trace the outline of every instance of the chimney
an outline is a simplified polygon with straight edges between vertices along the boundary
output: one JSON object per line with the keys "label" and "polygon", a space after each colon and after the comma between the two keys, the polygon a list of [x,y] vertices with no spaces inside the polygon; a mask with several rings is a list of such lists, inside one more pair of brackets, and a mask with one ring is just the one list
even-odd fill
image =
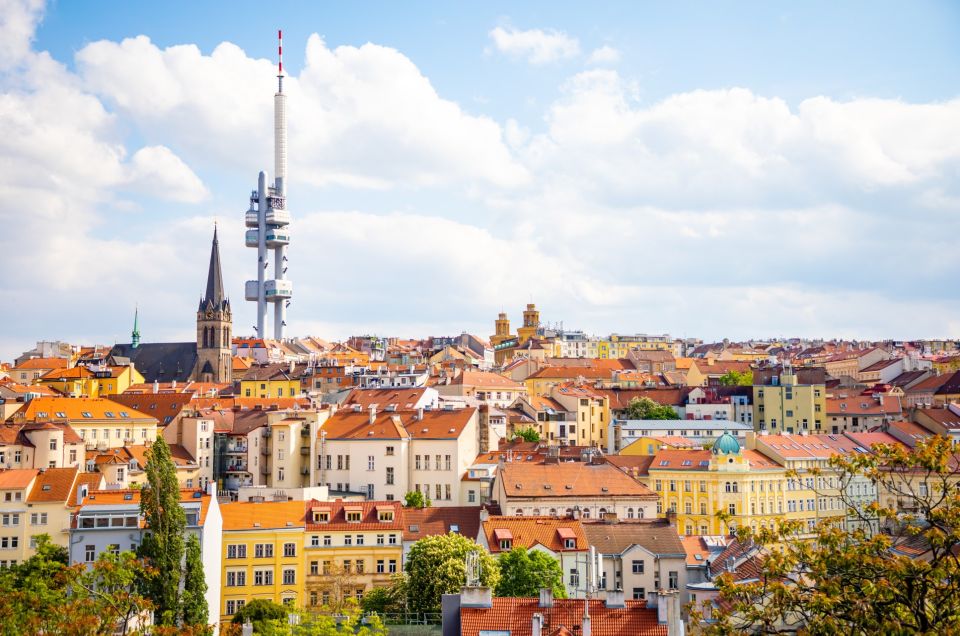
{"label": "chimney", "polygon": [[377,412],[377,408],[375,404],[371,404],[368,408],[369,412],[369,416],[368,421],[371,425],[375,423]]}
{"label": "chimney", "polygon": [[479,513],[479,521],[482,523],[489,520],[490,515],[488,510],[486,507],[482,507]]}
{"label": "chimney", "polygon": [[552,588],[541,588],[540,593],[539,608],[553,608],[553,593]]}
{"label": "chimney", "polygon": [[679,604],[679,595],[677,590],[671,590],[666,592],[667,618],[667,636],[684,636],[684,625]]}
{"label": "chimney", "polygon": [[[586,609],[582,620],[582,636],[592,636],[591,619]],[[584,603],[586,608],[590,601],[589,599],[585,599]]]}
{"label": "chimney", "polygon": [[172,389],[176,389],[177,385],[177,381],[176,380],[172,380],[171,383],[171,387]]}
{"label": "chimney", "polygon": [[662,625],[669,625],[667,596],[668,592],[662,589],[656,590],[656,598],[657,602],[656,606],[658,623]]}
{"label": "chimney", "polygon": [[484,608],[488,609],[492,608],[492,593],[491,588],[484,586],[464,586],[461,591],[461,606],[468,608]]}
{"label": "chimney", "polygon": [[419,407],[417,410],[416,420],[418,421],[422,421],[424,416],[424,411],[423,407]]}
{"label": "chimney", "polygon": [[155,380],[153,384],[153,393],[155,394],[159,392],[159,381]]}
{"label": "chimney", "polygon": [[606,592],[605,605],[608,608],[622,609],[626,607],[625,602],[625,596],[623,590],[619,589],[615,590],[610,590]]}
{"label": "chimney", "polygon": [[544,619],[543,615],[539,613],[534,613],[532,617],[531,636],[542,636],[542,630]]}

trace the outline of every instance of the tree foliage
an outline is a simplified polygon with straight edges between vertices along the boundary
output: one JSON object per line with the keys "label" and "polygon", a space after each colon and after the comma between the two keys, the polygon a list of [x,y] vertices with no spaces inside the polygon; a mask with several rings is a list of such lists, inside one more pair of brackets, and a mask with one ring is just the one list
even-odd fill
{"label": "tree foliage", "polygon": [[208,588],[204,575],[200,543],[198,538],[195,534],[191,534],[186,543],[186,553],[184,575],[184,587],[182,595],[182,621],[183,625],[206,626],[209,621],[209,612],[205,596]]}
{"label": "tree foliage", "polygon": [[414,490],[406,493],[404,498],[405,500],[404,506],[408,508],[419,508],[430,507],[432,504],[428,496],[421,492]]}
{"label": "tree foliage", "polygon": [[520,546],[499,556],[498,561],[500,577],[495,590],[496,597],[537,597],[542,588],[551,588],[554,598],[567,598],[563,580],[563,573],[559,560],[539,550],[526,550]]}
{"label": "tree foliage", "polygon": [[92,636],[139,633],[139,626],[152,608],[150,601],[137,593],[135,582],[150,573],[130,551],[119,554],[105,553],[89,568],[83,565],[68,566],[66,549],[50,543],[48,535],[38,535],[36,553],[22,564],[0,570],[0,616],[0,635],[9,636],[25,634],[43,634],[47,636]]}
{"label": "tree foliage", "polygon": [[459,593],[466,581],[465,563],[468,552],[478,552],[480,561],[480,584],[494,588],[500,575],[497,564],[491,555],[474,541],[454,532],[444,535],[429,536],[414,543],[410,550],[403,577],[396,582],[406,599],[407,611],[423,613],[440,613],[442,593]]}
{"label": "tree foliage", "polygon": [[[235,616],[231,624],[221,626],[221,636],[240,636],[242,623],[252,623],[254,634],[268,636],[386,636],[387,632],[380,618],[376,616],[364,618],[356,605],[346,605],[340,613],[311,613],[300,611],[294,612],[289,608],[265,599],[255,599],[244,606]],[[297,622],[291,626],[289,619],[291,612],[297,615]]]}
{"label": "tree foliage", "polygon": [[677,412],[670,406],[660,404],[649,398],[644,397],[640,398],[633,398],[627,406],[625,410],[626,419],[635,420],[671,420],[679,418]]}
{"label": "tree foliage", "polygon": [[160,435],[147,451],[147,462],[145,468],[148,483],[141,491],[141,510],[145,518],[148,530],[144,535],[139,554],[153,570],[153,575],[143,581],[144,594],[154,603],[154,622],[159,625],[177,625],[181,619],[180,592],[181,566],[184,555],[184,533],[186,525],[185,513],[180,504],[180,491],[175,466],[167,444]]}
{"label": "tree foliage", "polygon": [[718,608],[696,608],[694,619],[710,610],[712,622],[703,630],[709,634],[762,634],[793,633],[864,636],[883,634],[960,634],[960,484],[960,458],[946,437],[931,437],[912,450],[899,446],[875,445],[872,453],[832,457],[826,470],[814,469],[807,473],[829,475],[848,486],[853,479],[866,480],[878,486],[878,500],[864,507],[843,488],[840,496],[855,523],[820,522],[812,540],[796,540],[800,529],[794,521],[755,533],[744,527],[738,531],[740,540],[752,542],[763,557],[761,575],[757,581],[737,584],[726,574],[716,581],[723,601]]}
{"label": "tree foliage", "polygon": [[732,370],[720,376],[719,381],[720,385],[727,386],[751,386],[753,383],[753,372],[748,370],[748,371],[739,372]]}
{"label": "tree foliage", "polygon": [[540,441],[540,434],[534,427],[530,426],[529,427],[519,428],[514,431],[514,438],[518,438],[528,442],[536,442]]}

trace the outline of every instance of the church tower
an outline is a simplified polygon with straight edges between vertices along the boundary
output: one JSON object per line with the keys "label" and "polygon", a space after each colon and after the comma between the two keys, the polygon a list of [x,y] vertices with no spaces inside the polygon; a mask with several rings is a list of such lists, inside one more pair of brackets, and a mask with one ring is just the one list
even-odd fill
{"label": "church tower", "polygon": [[232,332],[232,315],[229,301],[224,294],[217,233],[215,228],[211,252],[205,296],[200,301],[197,316],[197,365],[194,371],[194,380],[206,382],[227,383],[232,382],[232,356],[231,352]]}

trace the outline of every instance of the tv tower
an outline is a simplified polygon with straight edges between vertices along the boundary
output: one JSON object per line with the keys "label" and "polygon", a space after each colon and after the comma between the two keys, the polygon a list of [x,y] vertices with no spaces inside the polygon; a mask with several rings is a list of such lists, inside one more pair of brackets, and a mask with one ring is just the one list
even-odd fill
{"label": "tv tower", "polygon": [[[245,284],[245,299],[257,302],[257,337],[265,338],[267,303],[274,304],[274,339],[282,339],[285,325],[286,310],[292,296],[292,282],[286,278],[287,264],[286,248],[290,241],[290,214],[286,207],[287,135],[286,114],[286,96],[283,92],[282,41],[282,31],[278,31],[278,89],[274,96],[274,164],[275,177],[273,185],[269,185],[267,173],[263,171],[259,172],[258,187],[250,194],[250,206],[245,215],[246,231],[245,244],[249,247],[256,247],[258,252],[258,265],[257,280],[248,280]],[[268,250],[272,250],[273,260],[272,278],[266,278],[270,263]]]}

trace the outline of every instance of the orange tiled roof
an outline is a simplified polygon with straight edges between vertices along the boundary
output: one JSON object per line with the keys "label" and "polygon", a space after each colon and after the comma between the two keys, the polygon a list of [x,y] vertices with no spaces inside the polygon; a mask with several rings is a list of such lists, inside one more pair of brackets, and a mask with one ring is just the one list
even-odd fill
{"label": "orange tiled roof", "polygon": [[515,390],[524,390],[524,386],[508,378],[495,373],[483,371],[465,370],[453,380],[453,384],[485,388],[489,387],[510,389]]}
{"label": "orange tiled roof", "polygon": [[287,501],[283,502],[239,502],[224,504],[219,507],[223,520],[223,530],[242,530],[273,529],[290,527],[305,528],[305,506],[303,501]]}
{"label": "orange tiled roof", "polygon": [[365,412],[341,411],[329,418],[321,427],[321,431],[326,432],[326,439],[404,439],[409,438],[432,439],[458,439],[477,410],[474,406],[462,409],[423,411],[423,420],[417,419],[418,414],[414,411],[377,412],[373,424],[369,424],[369,414]]}
{"label": "orange tiled roof", "polygon": [[[151,417],[117,402],[103,398],[95,398],[83,397],[78,398],[41,396],[33,399],[20,411],[15,414],[15,418],[28,421],[43,420],[92,421],[130,421],[144,424],[146,420],[156,422],[155,418]],[[89,413],[91,417],[86,417],[83,413]],[[56,415],[63,412],[64,416]]]}
{"label": "orange tiled roof", "polygon": [[[91,490],[84,499],[80,502],[80,506],[127,504],[140,504],[141,489],[112,489],[110,490]],[[200,490],[180,488],[181,503],[200,502],[200,526],[204,523],[211,499],[210,495]],[[200,493],[200,497],[196,497],[196,493]],[[223,529],[227,529],[225,523]]]}
{"label": "orange tiled roof", "polygon": [[543,379],[574,380],[581,377],[588,380],[605,379],[611,379],[614,370],[610,368],[591,366],[549,366],[539,370],[527,377],[527,379]]}
{"label": "orange tiled roof", "polygon": [[826,412],[831,415],[880,416],[887,414],[900,413],[902,409],[899,398],[892,395],[882,395],[879,400],[871,396],[839,394],[826,399]]}
{"label": "orange tiled roof", "polygon": [[46,369],[56,369],[67,368],[69,364],[68,360],[61,358],[30,358],[14,368],[14,370],[18,370],[35,369],[39,370]]}
{"label": "orange tiled roof", "polygon": [[511,498],[571,498],[594,497],[618,497],[627,496],[654,499],[658,498],[655,493],[610,464],[590,464],[582,462],[563,462],[556,464],[522,463],[510,462],[504,464],[498,471],[498,478],[502,483],[507,496]]}
{"label": "orange tiled roof", "polygon": [[[572,634],[580,634],[584,611],[584,599],[554,599],[552,609],[540,608],[538,598],[497,597],[492,599],[492,608],[460,608],[461,636],[479,636],[481,632],[507,633],[511,636],[532,636],[532,614],[539,613],[549,616],[549,625],[545,627],[544,634],[564,634],[563,629]],[[646,601],[626,600],[624,609],[607,608],[603,600],[593,599],[588,601],[592,636],[667,636],[667,626],[658,623],[656,610],[646,608]]]}
{"label": "orange tiled roof", "polygon": [[[402,531],[404,526],[402,503],[394,501],[351,501],[345,502],[339,499],[331,502],[322,502],[315,499],[305,503],[306,529],[310,531],[323,530],[335,531],[364,530],[389,530]],[[330,522],[313,523],[313,512],[325,511],[330,513]],[[360,511],[360,522],[347,522],[346,517],[347,511]],[[379,514],[380,510],[391,510],[393,514],[393,521],[379,521]]]}
{"label": "orange tiled roof", "polygon": [[79,471],[78,467],[68,468],[49,468],[39,475],[27,499],[28,503],[57,502],[71,503],[69,498]]}
{"label": "orange tiled roof", "polygon": [[481,506],[441,506],[421,508],[402,508],[403,524],[403,537],[405,541],[416,540],[424,537],[438,535],[446,535],[455,525],[458,533],[474,540],[478,535],[480,525],[479,521]]}
{"label": "orange tiled roof", "polygon": [[35,469],[4,469],[0,471],[0,489],[9,489],[9,490],[25,488],[39,474],[39,470]]}
{"label": "orange tiled roof", "polygon": [[76,366],[78,367],[54,369],[41,376],[40,380],[49,380],[86,379],[93,377],[93,373],[84,366]]}
{"label": "orange tiled roof", "polygon": [[426,388],[419,388],[360,389],[355,387],[349,394],[341,406],[348,408],[355,404],[360,404],[365,411],[370,405],[376,405],[381,410],[392,403],[398,409],[413,409],[415,404],[424,396]]}
{"label": "orange tiled roof", "polygon": [[[539,544],[554,552],[567,552],[588,550],[589,545],[581,523],[578,519],[544,517],[492,516],[482,523],[482,530],[487,538],[490,552],[495,554],[502,551],[497,535],[498,531],[507,531],[512,539],[511,548],[520,547],[529,549]],[[575,548],[564,548],[564,538],[575,538]]]}

